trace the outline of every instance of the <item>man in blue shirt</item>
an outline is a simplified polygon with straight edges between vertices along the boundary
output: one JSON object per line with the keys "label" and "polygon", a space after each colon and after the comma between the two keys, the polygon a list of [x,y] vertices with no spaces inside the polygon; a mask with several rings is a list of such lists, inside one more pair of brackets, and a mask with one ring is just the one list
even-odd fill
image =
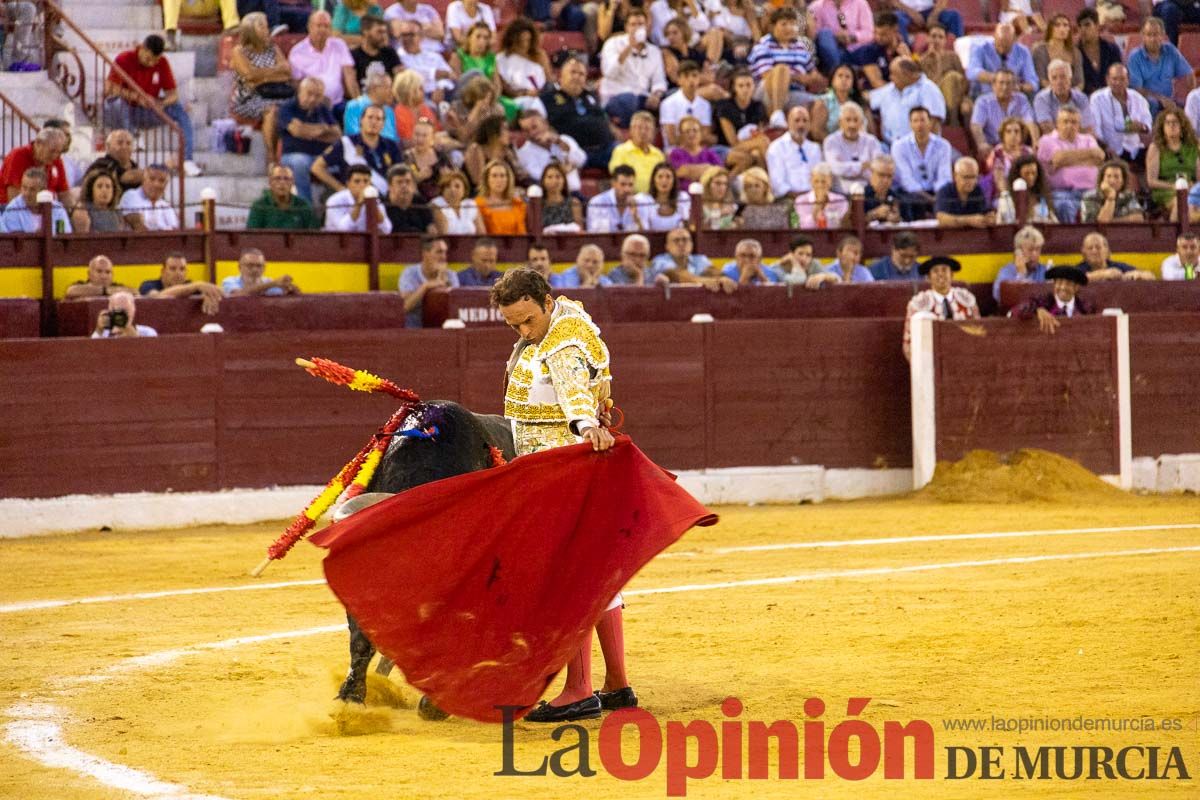
{"label": "man in blue shirt", "polygon": [[933,214],[936,191],[952,181],[951,170],[953,151],[948,141],[932,132],[932,118],[926,109],[918,106],[909,111],[909,127],[911,131],[893,144],[892,155],[894,161],[896,182],[906,195],[902,200],[902,208],[908,206],[910,218],[919,219],[928,218]]}
{"label": "man in blue shirt", "polygon": [[641,234],[631,234],[622,241],[620,253],[621,262],[608,273],[607,277],[612,285],[625,286],[637,286],[650,285],[649,265],[651,248],[649,240]]}
{"label": "man in blue shirt", "polygon": [[937,85],[924,75],[919,65],[910,58],[897,57],[892,63],[890,71],[892,81],[888,85],[870,92],[870,107],[880,113],[881,139],[890,145],[909,132],[909,113],[917,107],[926,109],[931,117],[937,120],[939,126],[946,117],[945,99]]}
{"label": "man in blue shirt", "polygon": [[[1000,301],[1000,285],[1004,282],[1043,282],[1046,278],[1047,265],[1040,262],[1040,257],[1045,240],[1042,234],[1033,226],[1025,226],[1014,235],[1014,260],[1000,269],[993,285],[993,295],[996,300]],[[1048,266],[1053,266],[1052,261]]]}
{"label": "man in blue shirt", "polygon": [[297,193],[308,202],[312,203],[311,182],[311,166],[328,146],[340,137],[340,132],[324,94],[324,86],[320,79],[309,77],[300,82],[296,96],[279,107],[277,125],[282,147],[280,163],[291,168],[294,174]]}
{"label": "man in blue shirt", "polygon": [[711,261],[704,255],[693,254],[693,241],[690,233],[686,228],[680,227],[668,232],[666,239],[667,252],[656,256],[652,261],[650,267],[651,275],[656,278],[663,273],[672,271],[685,272],[693,276],[700,276],[712,267]]}
{"label": "man in blue shirt", "polygon": [[582,247],[577,255],[575,266],[560,273],[552,275],[550,281],[552,288],[559,289],[569,289],[602,287],[611,286],[612,282],[603,274],[604,256],[602,249],[598,246],[593,244],[587,244]]}
{"label": "man in blue shirt", "polygon": [[994,73],[1002,67],[1014,73],[1018,81],[1017,87],[1020,92],[1030,95],[1037,91],[1040,84],[1029,49],[1016,41],[1015,31],[1011,23],[1000,23],[995,27],[993,40],[977,46],[971,53],[966,73],[967,78],[972,82],[972,96],[977,96],[990,91]]}
{"label": "man in blue shirt", "polygon": [[893,237],[890,254],[874,262],[869,269],[875,281],[920,281],[921,277],[916,265],[920,254],[919,239],[912,231],[901,231]]}
{"label": "man in blue shirt", "polygon": [[935,209],[939,226],[948,227],[988,227],[993,224],[994,216],[979,185],[979,164],[974,158],[962,157],[955,163],[953,171],[953,180],[941,187],[936,194]]}
{"label": "man in blue shirt", "polygon": [[422,258],[421,263],[409,266],[402,273],[398,282],[398,289],[403,300],[406,314],[405,328],[419,328],[423,326],[423,299],[430,289],[445,288],[450,289],[459,287],[458,275],[447,267],[448,246],[445,239],[435,236],[428,236],[422,239]]}
{"label": "man in blue shirt", "polygon": [[837,258],[823,271],[812,274],[806,283],[807,289],[818,289],[824,283],[865,283],[875,281],[871,271],[861,264],[862,248],[861,240],[852,235],[846,235],[838,243],[836,251]]}
{"label": "man in blue shirt", "polygon": [[735,260],[725,266],[722,272],[723,276],[735,282],[740,286],[749,285],[768,285],[782,282],[782,276],[776,269],[762,265],[762,244],[753,239],[743,239],[735,246]]}
{"label": "man in blue shirt", "polygon": [[[1156,117],[1165,106],[1174,103],[1174,80],[1186,79],[1186,93],[1196,86],[1192,68],[1176,47],[1165,41],[1166,37],[1163,21],[1156,17],[1148,17],[1142,25],[1142,45],[1131,53],[1128,62],[1128,68],[1131,87],[1140,92],[1150,103],[1152,117]],[[1164,5],[1172,0],[1163,0]]]}
{"label": "man in blue shirt", "polygon": [[388,193],[387,174],[392,166],[402,163],[402,153],[397,142],[383,137],[384,111],[380,106],[372,105],[364,109],[360,121],[361,128],[359,133],[351,136],[343,136],[328,147],[312,165],[311,174],[335,192],[340,192],[347,188],[350,166],[365,165],[371,169],[371,183],[383,197]]}
{"label": "man in blue shirt", "polygon": [[[20,192],[8,205],[0,216],[0,232],[13,233],[35,233],[41,230],[42,218],[37,198],[38,194],[45,189],[47,180],[46,170],[41,167],[29,167],[24,173],[21,179]],[[72,233],[72,227],[64,207],[56,198],[51,203],[52,230],[56,233]]]}
{"label": "man in blue shirt", "polygon": [[498,257],[498,248],[495,240],[488,237],[482,237],[477,240],[472,250],[470,266],[458,272],[458,284],[463,287],[474,287],[491,288],[500,278],[502,273],[495,269]]}

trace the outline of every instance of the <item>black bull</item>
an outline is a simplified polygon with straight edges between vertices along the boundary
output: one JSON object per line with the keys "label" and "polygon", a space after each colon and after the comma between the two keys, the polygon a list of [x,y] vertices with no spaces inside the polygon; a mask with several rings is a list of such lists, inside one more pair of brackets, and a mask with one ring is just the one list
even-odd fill
{"label": "black bull", "polygon": [[[493,463],[490,447],[497,447],[506,460],[516,457],[510,425],[502,416],[476,414],[455,403],[447,401],[434,401],[415,404],[406,429],[427,430],[437,428],[432,439],[395,436],[366,490],[370,493],[395,494],[423,484],[491,467]],[[350,666],[347,677],[338,692],[338,700],[362,703],[365,699],[367,671],[376,649],[351,616],[347,615],[350,634]]]}

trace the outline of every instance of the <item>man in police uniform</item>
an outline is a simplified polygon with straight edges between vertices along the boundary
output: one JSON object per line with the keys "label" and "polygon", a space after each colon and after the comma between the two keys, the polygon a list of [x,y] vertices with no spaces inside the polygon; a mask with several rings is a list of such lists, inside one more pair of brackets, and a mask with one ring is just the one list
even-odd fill
{"label": "man in police uniform", "polygon": [[587,67],[579,57],[572,56],[562,65],[558,85],[548,85],[540,96],[547,113],[547,119],[551,127],[560,134],[569,136],[577,142],[587,155],[586,167],[607,169],[615,142],[608,115],[595,95],[586,90]]}

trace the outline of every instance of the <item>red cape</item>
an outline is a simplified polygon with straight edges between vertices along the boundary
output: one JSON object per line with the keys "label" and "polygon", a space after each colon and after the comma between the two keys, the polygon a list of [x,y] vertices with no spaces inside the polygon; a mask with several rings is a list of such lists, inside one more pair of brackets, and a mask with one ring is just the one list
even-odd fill
{"label": "red cape", "polygon": [[402,669],[408,681],[450,714],[482,721],[500,722],[499,705],[532,707],[602,615],[610,601],[641,567],[695,525],[713,525],[718,518],[675,483],[674,476],[654,464],[625,435],[608,451],[597,455],[588,444],[557,448],[516,459],[509,464],[414,487],[314,534],[309,541],[330,551],[323,563],[328,584],[378,649]]}

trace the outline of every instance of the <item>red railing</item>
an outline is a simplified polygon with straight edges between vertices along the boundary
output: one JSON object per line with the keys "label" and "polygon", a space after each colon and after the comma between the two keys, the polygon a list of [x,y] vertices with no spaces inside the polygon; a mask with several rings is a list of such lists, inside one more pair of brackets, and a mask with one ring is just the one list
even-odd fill
{"label": "red railing", "polygon": [[[123,80],[123,88],[134,91],[141,106],[157,121],[156,126],[143,129],[138,135],[141,150],[134,156],[143,166],[160,162],[172,166],[177,178],[169,188],[172,202],[177,206],[181,222],[185,220],[184,138],[181,129],[158,105],[158,101],[142,91],[116,63],[51,0],[36,0],[44,31],[45,64],[49,77],[82,112],[94,128],[96,146],[101,147],[110,129],[105,115],[107,78],[114,76]],[[82,45],[82,49],[67,42],[61,34],[66,31],[74,35]]]}

